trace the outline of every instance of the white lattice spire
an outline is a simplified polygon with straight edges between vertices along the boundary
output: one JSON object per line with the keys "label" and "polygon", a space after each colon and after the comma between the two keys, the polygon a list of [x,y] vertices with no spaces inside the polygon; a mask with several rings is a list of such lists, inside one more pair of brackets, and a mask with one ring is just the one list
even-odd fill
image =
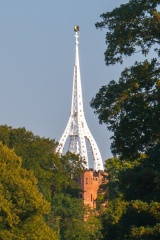
{"label": "white lattice spire", "polygon": [[86,143],[86,139],[89,142],[92,152],[94,163],[94,171],[103,170],[103,164],[100,152],[96,143],[89,129],[85,119],[83,108],[83,100],[82,95],[81,78],[80,73],[79,54],[78,43],[79,45],[78,38],[79,26],[74,26],[75,38],[75,62],[73,76],[73,87],[72,94],[71,113],[65,130],[59,142],[59,144],[57,148],[57,153],[58,151],[61,155],[63,152],[64,146],[66,142],[67,138],[69,138],[69,146],[68,150],[73,153],[80,154],[81,157],[85,159],[86,163],[85,167],[88,169],[89,167],[88,157]]}

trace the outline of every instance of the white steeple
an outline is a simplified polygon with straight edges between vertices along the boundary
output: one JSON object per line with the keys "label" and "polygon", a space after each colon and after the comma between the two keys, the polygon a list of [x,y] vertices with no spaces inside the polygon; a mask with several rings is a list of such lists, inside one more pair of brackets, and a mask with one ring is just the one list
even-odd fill
{"label": "white steeple", "polygon": [[68,151],[78,154],[80,154],[81,157],[85,159],[86,163],[85,168],[89,169],[88,154],[87,155],[86,139],[89,142],[92,152],[94,163],[94,171],[103,170],[103,164],[100,152],[96,143],[89,129],[85,119],[83,108],[83,100],[82,95],[81,78],[80,74],[79,53],[78,44],[79,44],[78,40],[79,36],[78,34],[79,30],[79,26],[75,25],[74,27],[75,37],[75,62],[73,76],[72,102],[71,105],[71,113],[65,130],[59,142],[59,144],[56,151],[62,154],[67,138],[69,138],[69,146]]}

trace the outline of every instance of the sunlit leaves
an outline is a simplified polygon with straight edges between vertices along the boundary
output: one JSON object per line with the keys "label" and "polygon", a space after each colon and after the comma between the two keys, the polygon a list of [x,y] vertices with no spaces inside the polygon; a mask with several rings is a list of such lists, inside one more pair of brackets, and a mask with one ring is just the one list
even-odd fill
{"label": "sunlit leaves", "polygon": [[[23,231],[18,235],[20,240],[22,240],[24,233],[27,239],[32,239],[32,235],[35,239],[41,239],[41,235],[44,239],[55,239],[50,236],[51,232],[53,234],[52,230],[63,239],[86,239],[90,236],[95,240],[100,233],[98,220],[95,216],[95,222],[90,223],[84,222],[84,217],[85,211],[82,199],[79,198],[80,188],[76,181],[80,176],[84,170],[83,165],[84,161],[79,156],[69,152],[62,156],[55,153],[56,141],[36,136],[31,132],[26,131],[25,128],[20,128],[16,129],[6,126],[0,126],[0,139],[7,145],[15,151],[21,158],[16,156],[16,160],[13,161],[13,166],[8,165],[7,171],[5,171],[6,177],[6,181],[10,183],[10,187],[8,194],[14,191],[13,199],[16,204],[17,208],[15,215],[12,206],[12,202],[7,202],[13,215],[10,216],[10,222],[19,221],[20,223],[22,218],[24,223],[19,226]],[[42,194],[45,199],[49,200],[51,204],[51,211],[48,216],[49,205],[46,201],[42,202],[38,200],[40,196],[42,198]],[[18,172],[21,176],[14,179],[15,174]],[[35,186],[39,189],[40,193],[35,192]],[[44,220],[45,222],[42,221],[42,217],[45,213]],[[22,169],[21,164],[28,170]],[[6,147],[7,151],[14,152]],[[3,157],[4,165],[6,166],[5,160]],[[9,174],[10,168],[13,174]],[[16,218],[16,212],[18,215],[18,220]],[[34,236],[33,233],[33,229],[35,229]],[[16,190],[15,189],[15,184],[17,185]],[[31,218],[34,214],[35,218]],[[94,224],[94,229],[91,228]],[[43,237],[46,233],[46,238]],[[28,180],[26,181],[26,176]]]}
{"label": "sunlit leaves", "polygon": [[[49,203],[43,199],[42,194],[38,191],[37,184],[37,180],[34,176],[32,172],[26,170],[21,167],[22,162],[21,158],[16,155],[13,150],[11,150],[4,146],[0,142],[0,207],[0,239],[19,239],[17,240],[28,239],[57,239],[54,233],[46,224],[43,220],[43,215],[49,213],[50,207]],[[37,234],[36,230],[38,230],[38,225],[41,230]],[[48,234],[48,236],[45,235]]]}

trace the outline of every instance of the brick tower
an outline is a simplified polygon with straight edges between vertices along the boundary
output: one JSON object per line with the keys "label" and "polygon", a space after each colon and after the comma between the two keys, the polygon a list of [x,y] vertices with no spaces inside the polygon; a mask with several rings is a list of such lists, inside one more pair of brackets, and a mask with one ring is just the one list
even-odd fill
{"label": "brick tower", "polygon": [[82,190],[82,197],[85,205],[87,205],[91,207],[92,209],[96,207],[96,203],[95,201],[97,197],[98,191],[98,190],[100,186],[103,182],[103,171],[100,171],[96,172],[91,169],[90,170],[86,170],[82,175],[80,181],[80,186]]}

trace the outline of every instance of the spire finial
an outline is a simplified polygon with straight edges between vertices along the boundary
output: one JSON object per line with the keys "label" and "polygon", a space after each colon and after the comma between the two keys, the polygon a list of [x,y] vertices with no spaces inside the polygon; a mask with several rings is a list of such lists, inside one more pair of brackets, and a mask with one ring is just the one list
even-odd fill
{"label": "spire finial", "polygon": [[78,34],[79,30],[80,32],[79,27],[80,26],[76,25],[74,27],[75,36],[76,40],[75,42],[77,46],[79,42],[78,41],[78,36],[79,38]]}
{"label": "spire finial", "polygon": [[76,32],[80,31],[79,28],[79,26],[77,25],[74,26],[74,31]]}

